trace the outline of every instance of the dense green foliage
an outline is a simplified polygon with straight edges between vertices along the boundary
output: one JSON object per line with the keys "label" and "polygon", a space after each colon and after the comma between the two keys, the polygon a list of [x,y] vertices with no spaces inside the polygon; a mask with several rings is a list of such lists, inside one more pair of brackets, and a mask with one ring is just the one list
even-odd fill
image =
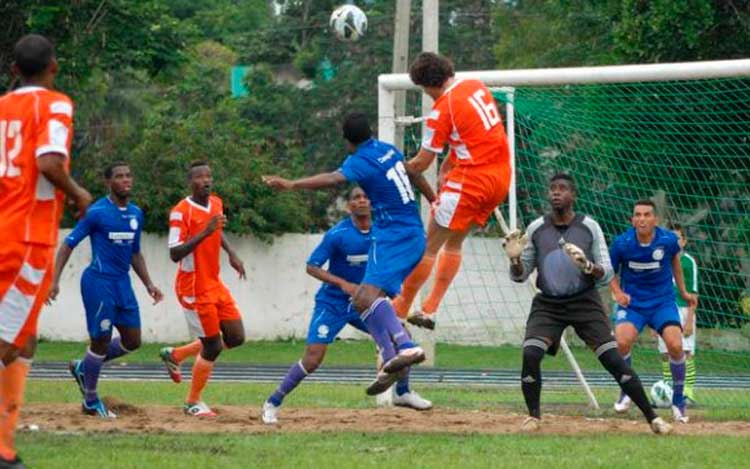
{"label": "dense green foliage", "polygon": [[[209,0],[77,1],[7,0],[0,7],[5,27],[0,34],[0,87],[7,88],[14,82],[8,73],[13,42],[25,32],[43,33],[55,41],[61,66],[58,87],[73,97],[77,105],[74,174],[96,193],[101,195],[100,172],[107,161],[129,160],[137,176],[135,198],[147,212],[147,230],[164,231],[167,211],[185,192],[184,169],[188,161],[199,158],[213,162],[218,192],[225,198],[232,231],[265,236],[281,232],[319,230],[328,226],[335,213],[332,193],[276,194],[262,186],[259,176],[264,173],[298,175],[335,169],[344,155],[338,124],[345,113],[359,109],[375,117],[377,110],[376,76],[391,69],[394,1],[370,0],[356,2],[368,13],[369,34],[357,44],[337,42],[327,29],[328,16],[339,0]],[[547,0],[498,2],[445,0],[441,1],[441,51],[452,57],[460,69],[478,69],[723,58],[742,56],[747,41],[750,1],[697,0],[686,2]],[[233,99],[229,92],[229,68],[239,64],[253,66],[246,83],[251,92],[247,98]],[[419,51],[421,32],[421,2],[414,0],[411,25],[411,54]]]}

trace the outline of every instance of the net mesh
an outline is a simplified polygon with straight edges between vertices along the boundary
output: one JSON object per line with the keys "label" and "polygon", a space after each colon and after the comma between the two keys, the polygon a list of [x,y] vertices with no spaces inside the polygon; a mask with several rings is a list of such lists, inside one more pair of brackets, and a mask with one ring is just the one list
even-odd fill
{"label": "net mesh", "polygon": [[[591,215],[599,222],[609,243],[628,227],[634,200],[645,198],[655,201],[662,225],[682,224],[688,239],[686,250],[697,260],[700,302],[697,311],[696,400],[705,405],[750,407],[750,268],[750,106],[750,79],[730,79],[516,88],[512,95],[495,89],[495,96],[502,107],[513,99],[516,137],[516,168],[519,223],[524,226],[549,209],[546,197],[549,176],[562,170],[574,176],[578,186],[577,211]],[[441,306],[437,340],[455,343],[493,345],[520,343],[532,295],[529,286],[511,285],[496,226],[491,226],[467,240],[462,269]],[[643,333],[634,352],[634,365],[648,385],[661,377],[661,365],[654,338]],[[603,371],[597,361],[576,350],[578,361],[589,376]],[[419,130],[407,131],[407,147],[417,145]],[[602,290],[603,298],[609,298],[608,291]]]}

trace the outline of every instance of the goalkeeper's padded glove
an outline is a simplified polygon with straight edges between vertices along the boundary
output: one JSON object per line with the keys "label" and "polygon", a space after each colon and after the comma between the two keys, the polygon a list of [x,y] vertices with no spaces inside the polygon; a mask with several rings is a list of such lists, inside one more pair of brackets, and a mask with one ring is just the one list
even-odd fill
{"label": "goalkeeper's padded glove", "polygon": [[515,230],[504,237],[503,246],[508,257],[512,261],[517,261],[520,257],[528,241],[527,235],[518,230]]}
{"label": "goalkeeper's padded glove", "polygon": [[586,274],[592,274],[595,264],[589,260],[587,258],[584,252],[579,247],[574,244],[570,243],[565,243],[562,247],[564,251],[570,258],[573,262],[580,270]]}

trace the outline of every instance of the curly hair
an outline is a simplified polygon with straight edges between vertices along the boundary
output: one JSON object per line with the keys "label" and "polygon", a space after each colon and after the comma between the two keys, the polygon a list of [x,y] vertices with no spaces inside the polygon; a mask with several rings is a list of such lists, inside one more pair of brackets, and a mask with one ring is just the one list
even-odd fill
{"label": "curly hair", "polygon": [[454,67],[452,62],[447,58],[431,52],[423,52],[418,55],[411,65],[409,72],[411,80],[418,86],[429,87],[440,87],[450,78],[454,76]]}

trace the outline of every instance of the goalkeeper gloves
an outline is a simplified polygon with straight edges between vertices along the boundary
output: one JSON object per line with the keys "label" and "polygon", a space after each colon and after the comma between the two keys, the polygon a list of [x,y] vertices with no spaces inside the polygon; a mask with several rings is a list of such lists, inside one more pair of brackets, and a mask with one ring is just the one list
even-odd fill
{"label": "goalkeeper gloves", "polygon": [[595,264],[589,260],[587,258],[584,252],[579,247],[574,244],[570,243],[565,243],[562,247],[564,251],[570,258],[573,262],[580,270],[586,274],[592,274],[594,269]]}
{"label": "goalkeeper gloves", "polygon": [[528,241],[527,235],[518,230],[513,231],[504,237],[503,246],[505,250],[506,254],[511,261],[518,261]]}

